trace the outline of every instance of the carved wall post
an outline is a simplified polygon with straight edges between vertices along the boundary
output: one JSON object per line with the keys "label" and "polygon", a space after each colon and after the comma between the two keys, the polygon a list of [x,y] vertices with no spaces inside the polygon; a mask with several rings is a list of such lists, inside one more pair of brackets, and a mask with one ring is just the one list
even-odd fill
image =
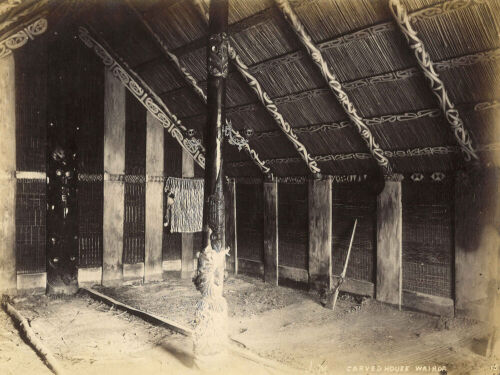
{"label": "carved wall post", "polygon": [[0,159],[0,210],[1,214],[0,219],[0,293],[15,293],[16,289],[16,280],[15,209],[16,183],[15,173],[16,167],[16,127],[15,88],[15,69],[14,56],[11,55],[0,59],[0,146],[3,155]]}
{"label": "carved wall post", "polygon": [[105,70],[104,136],[104,174],[103,235],[103,252],[102,285],[121,284],[123,277],[123,241],[124,219],[124,201],[125,187],[123,178],[119,178],[125,173],[125,88],[112,72]]}
{"label": "carved wall post", "polygon": [[203,248],[199,256],[197,272],[194,282],[202,297],[197,306],[196,313],[196,325],[194,335],[194,348],[197,358],[210,356],[223,352],[227,338],[226,328],[227,312],[227,304],[222,294],[226,251],[224,247],[225,241],[224,234],[225,230],[223,180],[223,162],[222,158],[223,126],[226,120],[225,115],[226,79],[228,71],[228,38],[227,31],[228,9],[228,0],[211,0],[209,14],[209,40],[207,52],[207,69],[208,73],[207,124],[205,133],[206,153],[203,218]]}
{"label": "carved wall post", "polygon": [[398,174],[394,174],[386,177],[384,188],[377,198],[377,272],[376,295],[377,300],[395,305],[401,307],[402,299],[402,184],[403,176]]}

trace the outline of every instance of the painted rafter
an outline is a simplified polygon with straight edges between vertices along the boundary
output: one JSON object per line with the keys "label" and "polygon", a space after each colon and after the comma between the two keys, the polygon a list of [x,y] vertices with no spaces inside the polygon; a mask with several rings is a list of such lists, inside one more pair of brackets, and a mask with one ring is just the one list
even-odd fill
{"label": "painted rafter", "polygon": [[[382,34],[390,31],[394,31],[398,28],[392,21],[388,21],[368,26],[362,29],[347,33],[339,37],[335,37],[317,44],[317,48],[322,51],[325,51],[345,45],[353,42],[375,37],[378,34]],[[410,22],[414,23],[442,15],[454,11],[465,9],[485,2],[485,0],[450,0],[443,3],[425,7],[410,13],[411,17]],[[307,54],[301,50],[285,54],[276,58],[255,64],[248,68],[253,72],[262,71],[284,63],[289,63],[304,58]],[[300,1],[297,5],[304,5]]]}
{"label": "painted rafter", "polygon": [[20,3],[16,0],[13,0],[2,3],[4,12],[3,16],[7,15],[1,23],[0,21],[0,38],[4,38],[5,35],[12,33],[13,29],[27,27],[25,26],[32,23],[37,19],[45,17],[48,12],[47,8],[49,1],[47,0],[39,0],[27,7],[22,7],[26,4],[24,1]]}
{"label": "painted rafter", "polygon": [[40,18],[16,32],[0,42],[0,58],[3,58],[11,54],[13,50],[19,48],[23,46],[31,40],[34,40],[36,36],[38,36],[42,34],[46,31],[48,26],[48,22],[46,18]]}
{"label": "painted rafter", "polygon": [[7,0],[1,3],[0,4],[0,16],[2,16],[9,12],[18,7],[22,4],[22,0]]}
{"label": "painted rafter", "polygon": [[[453,145],[423,147],[401,150],[385,150],[384,154],[388,159],[426,156],[458,154],[460,151],[460,147]],[[371,154],[362,152],[358,152],[356,153],[348,153],[334,154],[318,155],[313,158],[318,162],[323,162],[355,160],[367,160],[371,158]],[[297,157],[287,157],[285,158],[277,158],[265,160],[267,163],[271,165],[297,163],[301,161],[301,159]],[[500,150],[500,142],[483,145],[476,150],[479,152],[494,152]],[[229,165],[235,167],[242,167],[247,166],[249,162],[245,161],[238,161],[234,162],[228,162]]]}
{"label": "painted rafter", "polygon": [[[230,60],[242,76],[249,86],[256,94],[259,100],[275,121],[276,123],[283,133],[293,145],[300,156],[307,165],[312,174],[319,174],[321,171],[303,143],[298,138],[290,124],[285,120],[283,116],[279,111],[276,105],[254,76],[250,73],[248,68],[244,63],[234,48],[233,48],[229,42],[228,51]],[[204,3],[199,0],[194,0],[196,6],[203,16],[206,21],[208,21],[208,15],[206,11]]]}
{"label": "painted rafter", "polygon": [[103,41],[99,41],[84,27],[79,27],[79,37],[84,44],[95,52],[102,60],[104,64],[113,74],[120,81],[163,126],[167,131],[193,158],[201,168],[205,169],[205,157],[203,148],[200,141],[195,138],[189,138],[186,134],[186,129],[178,118],[171,112],[170,112],[161,99],[157,97],[148,85],[127,66]]}
{"label": "painted rafter", "polygon": [[[129,0],[125,2],[154,39],[160,48],[163,54],[176,68],[188,85],[206,106],[207,102],[207,97],[203,89],[196,80],[181,63],[176,55],[171,52],[162,40],[153,29],[148,22],[137,10]],[[224,132],[229,144],[230,144],[238,148],[239,151],[244,150],[264,174],[270,173],[271,171],[260,158],[258,154],[249,144],[248,140],[242,136],[239,132],[232,127],[230,121],[226,120]]]}
{"label": "painted rafter", "polygon": [[410,49],[413,53],[422,72],[428,80],[431,90],[438,100],[443,114],[453,131],[456,140],[460,147],[466,161],[477,160],[479,159],[477,155],[470,136],[464,125],[459,113],[450,99],[444,84],[439,77],[435,69],[432,61],[422,41],[410,23],[410,19],[406,10],[401,4],[399,0],[389,0],[389,6],[392,14],[396,22],[407,41]]}
{"label": "painted rafter", "polygon": [[390,175],[392,172],[389,161],[380,147],[374,138],[370,130],[361,117],[359,116],[354,104],[347,95],[337,77],[332,73],[321,52],[315,45],[287,0],[275,0],[276,5],[282,12],[285,18],[307,51],[312,60],[320,70],[322,75],[336,98],[343,108],[353,124],[355,125],[358,132],[366,144],[371,154],[386,175]]}

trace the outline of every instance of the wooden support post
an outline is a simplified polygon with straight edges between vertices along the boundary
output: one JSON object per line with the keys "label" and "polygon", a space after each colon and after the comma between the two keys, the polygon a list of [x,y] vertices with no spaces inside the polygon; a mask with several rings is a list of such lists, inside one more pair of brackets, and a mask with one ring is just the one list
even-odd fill
{"label": "wooden support post", "polygon": [[226,215],[226,231],[225,235],[226,241],[226,247],[230,248],[229,258],[227,262],[227,266],[234,274],[238,273],[237,243],[237,229],[236,206],[236,182],[234,178],[228,180],[226,186],[225,207]]}
{"label": "wooden support post", "polygon": [[146,282],[162,280],[162,248],[163,226],[163,180],[164,158],[164,129],[161,123],[152,115],[148,111],[147,116],[146,151],[146,180],[145,215],[145,239],[144,280]]}
{"label": "wooden support post", "polygon": [[115,77],[111,71],[105,70],[104,134],[104,176],[103,225],[103,257],[102,280],[103,285],[110,285],[121,283],[123,279],[123,239],[124,217],[124,181],[123,177],[125,170],[125,88],[119,80]]}
{"label": "wooden support post", "polygon": [[377,273],[376,296],[377,300],[388,303],[400,306],[402,301],[402,187],[401,182],[404,176],[396,174],[386,177],[385,185],[383,190],[379,195],[377,201]]}
{"label": "wooden support post", "polygon": [[[456,177],[455,188],[455,302],[456,312],[483,321],[489,321],[500,328],[498,285],[500,274],[500,236],[498,230],[500,223],[500,170],[493,168],[471,169],[466,172],[459,172]],[[495,315],[495,304],[497,310]]]}
{"label": "wooden support post", "polygon": [[223,296],[223,284],[226,253],[225,248],[225,229],[224,180],[222,150],[223,142],[223,125],[226,121],[225,111],[226,91],[226,79],[228,72],[228,36],[227,32],[228,14],[228,0],[212,0],[210,4],[209,17],[207,56],[207,71],[208,75],[207,90],[207,123],[204,137],[206,149],[203,213],[203,234],[202,247],[198,261],[197,273],[194,282],[202,297],[196,311],[195,318],[197,322],[194,334],[194,350],[197,358],[211,356],[224,352],[227,339],[227,303]]}
{"label": "wooden support post", "polygon": [[265,181],[263,184],[264,204],[264,278],[266,282],[278,285],[278,185],[277,180],[269,182]]}
{"label": "wooden support post", "polygon": [[15,67],[14,56],[11,54],[0,59],[0,149],[2,153],[0,160],[0,293],[5,293],[14,294],[16,291],[16,275],[15,214],[16,180],[15,176],[16,166],[16,127],[15,86]]}
{"label": "wooden support post", "polygon": [[[181,233],[181,278],[192,278],[194,271],[194,233]],[[194,161],[188,152],[183,149],[182,152],[182,178],[194,178]]]}
{"label": "wooden support post", "polygon": [[332,179],[324,180],[309,180],[308,202],[309,214],[309,283],[311,288],[318,290],[323,289],[330,290],[332,286],[332,185]]}

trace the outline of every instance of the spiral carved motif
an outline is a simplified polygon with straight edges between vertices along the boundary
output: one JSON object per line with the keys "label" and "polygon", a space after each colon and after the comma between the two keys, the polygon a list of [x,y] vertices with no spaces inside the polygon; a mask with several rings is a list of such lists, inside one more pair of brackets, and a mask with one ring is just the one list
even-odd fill
{"label": "spiral carved motif", "polygon": [[390,173],[391,169],[388,159],[384,155],[383,151],[375,140],[369,129],[357,112],[354,105],[350,100],[336,76],[331,72],[319,49],[314,44],[309,36],[287,0],[275,0],[275,2],[286,18],[311,57],[313,61],[318,67],[331,90],[362,137],[376,161],[384,170],[384,173]]}
{"label": "spiral carved motif", "polygon": [[105,48],[94,39],[86,28],[80,26],[79,31],[79,37],[87,47],[93,49],[96,54],[101,58],[104,64],[113,74],[141,103],[154,117],[158,119],[163,126],[174,139],[180,144],[182,148],[189,152],[195,161],[204,169],[205,165],[205,161],[204,150],[199,140],[194,141],[185,136],[186,129],[181,123],[179,119],[164,106],[157,102],[152,95],[148,94],[148,87],[143,87],[127,72],[126,68],[120,65],[105,49]]}
{"label": "spiral carved motif", "polygon": [[299,141],[297,136],[287,121],[283,117],[275,104],[265,91],[262,88],[260,84],[254,76],[250,72],[247,66],[243,62],[232,46],[229,46],[229,56],[238,70],[256,94],[261,102],[274,119],[275,121],[295,147],[303,160],[307,163],[309,170],[313,173],[319,173],[320,170],[316,162],[308,152],[305,146]]}
{"label": "spiral carved motif", "polygon": [[422,42],[411,25],[409,16],[398,0],[390,0],[389,5],[394,18],[409,44],[410,48],[413,52],[422,71],[429,83],[432,91],[439,101],[441,109],[446,119],[451,126],[457,141],[464,155],[465,160],[469,161],[473,159],[478,160],[476,152],[472,145],[472,141],[468,132],[465,128],[458,111],[449,98],[443,82],[441,80],[436,72],[432,61]]}
{"label": "spiral carved motif", "polygon": [[0,58],[6,57],[12,53],[12,50],[19,48],[25,45],[29,40],[33,40],[35,36],[38,36],[42,34],[47,30],[48,24],[47,19],[41,18],[31,24],[27,26],[23,29],[12,35],[6,39],[0,42]]}
{"label": "spiral carved motif", "polygon": [[[161,38],[156,35],[149,25],[136,10],[132,7],[134,11],[141,20],[146,28],[148,29],[160,46],[162,50],[174,65],[187,83],[204,103],[207,104],[207,97],[201,86],[200,86],[196,80],[181,63],[177,56],[170,51]],[[243,149],[261,170],[265,174],[269,173],[270,169],[265,164],[259,157],[256,151],[251,148],[247,140],[236,131],[232,127],[228,121],[226,120],[225,134],[228,140],[229,144],[236,146],[239,150]]]}

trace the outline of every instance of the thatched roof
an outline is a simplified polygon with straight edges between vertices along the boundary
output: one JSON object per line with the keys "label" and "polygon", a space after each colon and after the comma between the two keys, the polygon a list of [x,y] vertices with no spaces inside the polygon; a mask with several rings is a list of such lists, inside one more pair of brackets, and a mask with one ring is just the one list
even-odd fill
{"label": "thatched roof", "polygon": [[[396,172],[438,171],[456,169],[462,165],[463,159],[450,125],[446,120],[403,35],[392,17],[387,0],[292,0],[290,4],[371,132]],[[324,174],[363,174],[377,171],[377,166],[360,134],[351,122],[283,15],[272,0],[229,0],[230,42],[252,74],[275,103],[282,116],[290,125]],[[65,11],[85,10],[73,18],[72,26],[84,25],[147,85],[181,121],[184,127],[197,130],[198,138],[204,133],[206,106],[166,56],[161,45],[177,56],[182,66],[206,89],[206,21],[200,9],[204,1],[188,0],[147,0],[78,2],[59,0],[49,4],[49,20],[57,24]],[[451,100],[456,106],[483,164],[491,163],[500,143],[498,124],[499,99],[500,17],[500,2],[496,0],[401,0],[413,19],[412,23],[429,54]],[[306,175],[311,171],[237,70],[232,66],[229,73],[227,96],[227,117],[242,135],[246,129],[254,129],[248,143],[275,173],[281,176]],[[234,147],[225,146],[225,161],[228,175],[241,176],[262,174],[247,154]],[[2,0],[0,4],[0,33],[15,26],[15,21],[1,29],[7,20],[16,20],[16,13],[33,6],[32,18],[40,11],[29,0],[22,8],[1,12],[1,7],[14,0]]]}

